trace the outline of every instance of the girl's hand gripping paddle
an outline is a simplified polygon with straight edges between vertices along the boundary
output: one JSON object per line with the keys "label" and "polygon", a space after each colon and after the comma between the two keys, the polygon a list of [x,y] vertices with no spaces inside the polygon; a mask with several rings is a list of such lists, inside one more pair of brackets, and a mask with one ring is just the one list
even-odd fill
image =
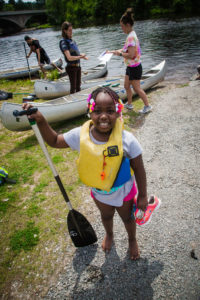
{"label": "girl's hand gripping paddle", "polygon": [[[91,225],[88,221],[82,214],[77,211],[73,209],[70,201],[66,192],[59,176],[53,164],[46,147],[36,122],[34,119],[28,119],[32,128],[41,147],[44,154],[53,173],[54,177],[67,204],[69,208],[69,212],[67,218],[68,231],[75,246],[78,247],[83,247],[94,243],[98,240],[96,234]],[[37,108],[31,108],[27,110],[17,111],[16,109],[12,114],[17,117],[24,115],[30,115],[37,112]]]}

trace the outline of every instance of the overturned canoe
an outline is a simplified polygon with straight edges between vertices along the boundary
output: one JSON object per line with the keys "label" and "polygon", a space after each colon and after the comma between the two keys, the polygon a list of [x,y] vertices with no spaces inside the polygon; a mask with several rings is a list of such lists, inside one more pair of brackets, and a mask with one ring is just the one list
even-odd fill
{"label": "overturned canoe", "polygon": [[[64,96],[70,93],[70,83],[67,76],[61,78],[56,81],[40,80],[36,80],[34,84],[34,91],[37,97],[41,99],[52,99]],[[82,83],[81,88],[84,89],[89,88],[92,84],[87,80],[91,80],[95,79],[100,78],[106,75],[107,71],[107,63],[101,63],[96,66],[87,70],[83,71],[82,72],[81,76],[82,80]]]}
{"label": "overturned canoe", "polygon": [[[26,68],[19,68],[2,71],[0,73],[0,79],[16,79],[26,77],[30,76],[29,75],[29,70],[26,66]],[[30,75],[34,75],[38,73],[40,71],[40,67],[38,65],[36,66],[30,66]],[[56,66],[61,67],[63,62],[61,58],[54,60],[53,62]],[[46,70],[52,70],[54,67],[51,65],[45,65],[44,68]]]}
{"label": "overturned canoe", "polygon": [[[49,123],[54,123],[65,120],[73,118],[85,114],[87,111],[87,104],[86,100],[89,94],[95,89],[99,86],[108,86],[117,92],[119,96],[122,100],[126,99],[126,91],[124,88],[124,77],[116,78],[110,79],[98,85],[71,95],[65,96],[52,100],[47,101],[42,103],[36,102],[30,102],[41,111]],[[13,112],[15,110],[21,110],[21,104],[12,103],[4,102],[0,111],[0,117],[4,126],[8,129],[14,131],[21,131],[26,130],[31,128],[26,116],[23,116],[19,118],[14,117]],[[147,90],[163,80],[166,72],[166,62],[164,61],[158,65],[151,69],[143,75],[143,79],[141,81],[141,86],[143,90]]]}

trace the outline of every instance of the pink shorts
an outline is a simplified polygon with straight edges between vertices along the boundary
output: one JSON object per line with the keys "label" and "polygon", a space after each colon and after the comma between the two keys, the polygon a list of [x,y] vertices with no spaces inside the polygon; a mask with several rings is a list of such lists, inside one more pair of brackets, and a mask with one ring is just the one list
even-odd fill
{"label": "pink shorts", "polygon": [[[132,188],[128,195],[122,200],[125,201],[129,201],[133,199],[137,193],[137,188],[134,180]],[[91,189],[91,196],[94,200],[95,198],[93,194]]]}
{"label": "pink shorts", "polygon": [[137,188],[135,182],[135,180],[132,187],[132,188],[128,195],[122,200],[125,201],[129,201],[133,199],[137,193]]}

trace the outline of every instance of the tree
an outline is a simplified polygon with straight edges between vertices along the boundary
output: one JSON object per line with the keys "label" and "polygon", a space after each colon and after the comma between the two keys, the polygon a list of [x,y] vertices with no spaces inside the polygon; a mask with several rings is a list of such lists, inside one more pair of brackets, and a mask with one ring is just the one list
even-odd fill
{"label": "tree", "polygon": [[94,1],[92,0],[77,0],[76,2],[72,0],[68,0],[66,6],[66,12],[65,19],[72,23],[74,27],[75,26],[79,26],[84,27],[92,24],[93,22],[93,18],[92,20],[93,13]]}
{"label": "tree", "polygon": [[17,10],[21,10],[25,9],[26,5],[22,0],[18,0],[15,5],[15,7]]}
{"label": "tree", "polygon": [[[199,0],[131,0],[83,0],[46,0],[46,5],[49,15],[51,23],[61,25],[64,20],[70,21],[74,26],[78,26],[82,27],[92,25],[101,25],[114,23],[118,23],[122,15],[126,10],[127,8],[132,7],[134,10],[134,15],[136,20],[143,19],[164,17],[168,17],[176,14],[176,16],[183,15],[187,13],[188,15],[193,13],[198,15],[199,10],[200,12]],[[38,2],[43,0],[37,0]]]}
{"label": "tree", "polygon": [[3,1],[5,0],[0,0],[0,11],[2,11],[4,7],[5,2]]}
{"label": "tree", "polygon": [[50,21],[52,23],[56,25],[61,25],[62,23],[65,19],[65,12],[66,10],[65,5],[66,1],[64,0],[46,0],[46,6]]}
{"label": "tree", "polygon": [[8,3],[9,4],[13,5],[15,8],[15,3],[16,5],[15,0],[9,0]]}
{"label": "tree", "polygon": [[40,9],[45,8],[45,0],[36,0],[36,4],[35,5],[36,9]]}

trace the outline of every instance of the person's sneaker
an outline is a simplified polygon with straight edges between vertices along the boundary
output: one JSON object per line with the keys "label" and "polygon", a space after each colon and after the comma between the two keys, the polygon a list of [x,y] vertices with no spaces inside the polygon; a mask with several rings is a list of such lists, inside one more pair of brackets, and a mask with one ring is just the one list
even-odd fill
{"label": "person's sneaker", "polygon": [[145,225],[149,223],[151,219],[152,215],[152,213],[160,207],[161,202],[162,201],[155,196],[153,195],[149,197],[148,203],[149,203],[145,211],[144,212],[140,209],[137,208],[137,199],[138,198],[134,197],[134,203],[132,213],[131,217],[132,215],[132,218],[134,213],[135,220],[137,224],[141,226],[141,225]]}
{"label": "person's sneaker", "polygon": [[124,106],[126,108],[129,110],[133,110],[133,105],[131,104],[125,103]]}
{"label": "person's sneaker", "polygon": [[140,112],[138,113],[145,114],[151,111],[152,110],[152,106],[148,105],[150,106],[144,106],[142,110],[138,111]]}

